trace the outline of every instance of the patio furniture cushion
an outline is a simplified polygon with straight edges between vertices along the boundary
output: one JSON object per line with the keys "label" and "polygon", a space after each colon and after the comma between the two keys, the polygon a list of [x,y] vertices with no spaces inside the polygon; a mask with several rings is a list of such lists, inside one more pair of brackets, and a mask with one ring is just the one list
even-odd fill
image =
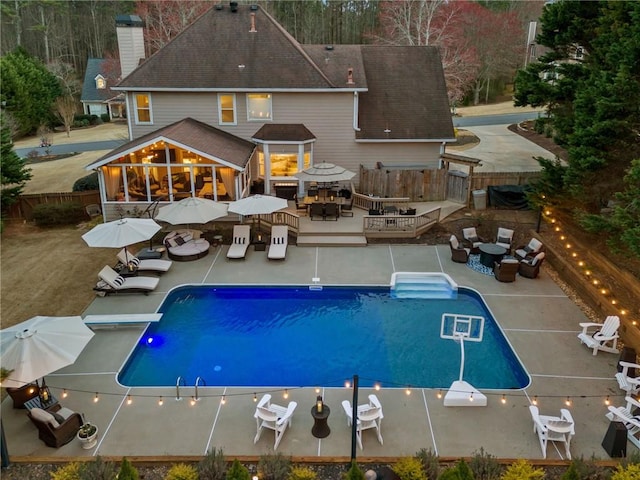
{"label": "patio furniture cushion", "polygon": [[59,427],[60,423],[56,419],[53,414],[39,408],[34,408],[30,410],[31,416],[36,420],[47,423],[51,424],[55,428]]}

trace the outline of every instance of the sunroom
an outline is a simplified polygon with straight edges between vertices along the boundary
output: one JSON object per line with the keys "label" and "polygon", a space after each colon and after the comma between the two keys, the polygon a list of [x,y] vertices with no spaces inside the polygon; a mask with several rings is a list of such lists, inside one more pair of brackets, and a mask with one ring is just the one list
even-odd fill
{"label": "sunroom", "polygon": [[126,204],[144,210],[147,206],[156,202],[173,202],[192,196],[212,199],[218,201],[231,201],[245,196],[251,182],[251,167],[256,146],[252,143],[195,120],[188,118],[129,142],[114,150],[86,167],[87,170],[96,170],[98,174],[103,210],[110,217],[114,217]]}

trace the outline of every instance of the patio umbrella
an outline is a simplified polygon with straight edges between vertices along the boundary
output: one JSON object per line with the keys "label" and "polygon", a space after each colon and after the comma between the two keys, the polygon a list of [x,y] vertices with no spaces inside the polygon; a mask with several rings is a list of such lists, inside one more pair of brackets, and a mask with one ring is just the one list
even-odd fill
{"label": "patio umbrella", "polygon": [[305,169],[293,176],[298,179],[304,181],[315,181],[319,183],[329,183],[349,180],[355,176],[355,172],[350,171],[340,166],[331,163],[323,162]]}
{"label": "patio umbrella", "polygon": [[208,199],[196,197],[188,197],[178,202],[172,203],[159,209],[156,219],[162,221],[175,225],[184,224],[204,224],[221,217],[227,215],[227,205],[223,203],[219,203]]}
{"label": "patio umbrella", "polygon": [[80,316],[58,317],[36,316],[28,320],[0,331],[0,364],[8,370],[13,370],[9,376],[2,383],[2,387],[21,387],[50,373],[73,363],[85,347],[94,334],[84,323]]}
{"label": "patio umbrella", "polygon": [[132,244],[151,239],[162,227],[152,219],[132,218],[121,218],[121,219],[101,224],[98,225],[88,232],[82,235],[83,240],[91,247],[122,248]]}
{"label": "patio umbrella", "polygon": [[[268,195],[261,195],[257,194],[229,203],[229,211],[235,213],[242,215],[252,215],[269,214],[287,207],[288,203],[286,199]],[[258,230],[260,230],[260,219],[258,216]]]}

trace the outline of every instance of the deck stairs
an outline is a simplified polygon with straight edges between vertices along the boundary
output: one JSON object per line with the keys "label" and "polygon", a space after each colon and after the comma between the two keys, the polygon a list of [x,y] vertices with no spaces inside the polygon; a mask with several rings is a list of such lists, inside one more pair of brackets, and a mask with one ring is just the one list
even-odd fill
{"label": "deck stairs", "polygon": [[297,246],[304,247],[331,246],[353,246],[362,247],[367,246],[367,238],[361,233],[335,232],[325,232],[321,233],[317,232],[300,232],[297,238]]}

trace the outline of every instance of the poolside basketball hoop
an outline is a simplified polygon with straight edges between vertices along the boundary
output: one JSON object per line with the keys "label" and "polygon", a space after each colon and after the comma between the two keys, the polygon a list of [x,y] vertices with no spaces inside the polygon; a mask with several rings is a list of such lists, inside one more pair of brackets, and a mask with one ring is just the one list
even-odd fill
{"label": "poolside basketball hoop", "polygon": [[459,379],[452,383],[444,399],[444,406],[487,406],[487,397],[470,384],[463,380],[465,360],[464,341],[482,342],[485,317],[479,316],[445,313],[442,316],[440,337],[446,339],[451,339],[459,342],[461,355],[460,358],[460,366]]}

